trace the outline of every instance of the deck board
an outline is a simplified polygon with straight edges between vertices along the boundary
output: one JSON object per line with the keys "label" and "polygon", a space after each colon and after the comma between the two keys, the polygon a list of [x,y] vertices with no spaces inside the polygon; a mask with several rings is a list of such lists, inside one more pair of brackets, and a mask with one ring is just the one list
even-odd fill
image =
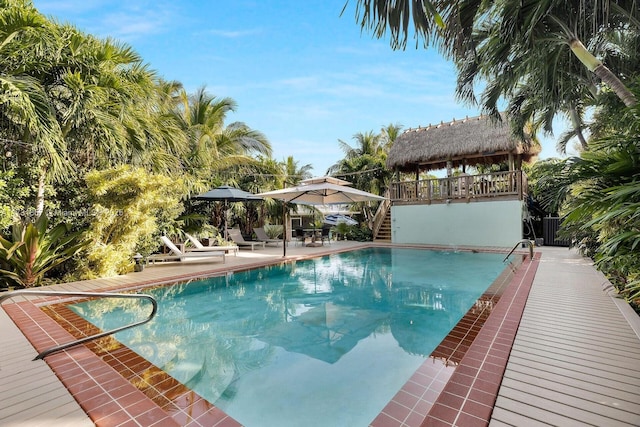
{"label": "deck board", "polygon": [[621,312],[621,306],[602,288],[607,282],[603,275],[595,270],[589,261],[570,251],[556,249],[551,258],[543,256],[528,299],[493,411],[490,426],[518,425],[595,426],[640,426],[640,343],[638,317]]}

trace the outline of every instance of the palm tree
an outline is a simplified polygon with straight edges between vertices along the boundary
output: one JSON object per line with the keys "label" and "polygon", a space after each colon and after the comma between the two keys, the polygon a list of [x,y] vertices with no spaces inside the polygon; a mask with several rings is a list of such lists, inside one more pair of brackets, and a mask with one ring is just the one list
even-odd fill
{"label": "palm tree", "polygon": [[[0,10],[0,82],[3,88],[3,95],[0,101],[0,118],[2,122],[2,137],[8,141],[19,164],[30,166],[38,174],[38,199],[43,200],[47,171],[59,178],[66,175],[70,170],[64,159],[65,142],[45,87],[38,77],[51,62],[42,57],[42,53],[51,49],[54,39],[51,25],[31,5],[29,1],[4,1]],[[37,202],[39,215],[43,209],[43,203]]]}
{"label": "palm tree", "polygon": [[[534,180],[533,193],[545,206],[547,211],[561,213],[565,219],[561,228],[566,238],[570,237],[584,254],[594,258],[598,265],[625,296],[636,301],[636,305],[640,305],[640,276],[638,250],[640,243],[640,218],[637,213],[640,202],[640,187],[637,179],[640,156],[637,140],[640,129],[640,104],[630,108],[623,106],[613,95],[604,100],[603,106],[594,115],[595,131],[590,141],[590,150],[563,161],[538,162],[534,167],[532,176]],[[640,92],[637,88],[640,83],[640,78],[635,78],[635,84],[630,86],[637,96]]]}
{"label": "palm tree", "polygon": [[400,134],[402,130],[403,126],[399,124],[389,124],[381,129],[381,141],[383,152],[387,153],[397,138]]}
{"label": "palm tree", "polygon": [[298,161],[295,160],[293,156],[288,156],[282,164],[283,170],[283,182],[287,185],[292,185],[297,184],[301,181],[312,177],[311,171],[313,168],[312,164],[307,164],[300,166]]}
{"label": "palm tree", "polygon": [[377,194],[381,194],[388,185],[390,173],[386,168],[386,158],[389,149],[402,127],[398,125],[387,125],[379,135],[371,131],[364,133],[358,133],[353,136],[357,146],[353,147],[339,139],[341,148],[345,154],[344,158],[329,168],[328,173],[351,181],[356,188]]}
{"label": "palm tree", "polygon": [[[410,2],[389,0],[357,0],[356,18],[363,29],[372,30],[377,38],[385,36],[388,26],[392,48],[405,48],[409,27],[408,22],[413,21],[416,40],[422,40],[425,46],[436,44],[445,56],[465,65],[466,76],[462,77],[458,92],[469,98],[469,80],[481,75],[489,82],[503,74],[511,75],[510,86],[501,91],[502,95],[509,96],[516,83],[528,74],[521,74],[523,70],[532,70],[536,67],[553,67],[562,63],[557,62],[548,65],[539,58],[526,56],[532,49],[542,53],[544,47],[551,52],[561,46],[565,51],[568,46],[574,56],[592,73],[613,90],[626,105],[633,105],[637,102],[635,97],[624,85],[622,81],[585,47],[605,35],[637,31],[640,14],[636,1],[615,1],[593,2],[582,0],[552,0],[547,2],[514,0],[487,2],[480,0],[464,0],[435,2],[420,0]],[[483,48],[483,44],[501,42],[501,50],[489,48],[497,56],[492,64],[495,71],[487,76],[482,57],[477,57],[477,51]],[[514,64],[519,66],[520,71],[513,68]],[[525,64],[517,63],[524,58]],[[563,70],[569,75],[571,70]]]}
{"label": "palm tree", "polygon": [[161,95],[155,74],[142,64],[141,58],[129,46],[87,36],[71,26],[49,23],[27,2],[15,1],[15,6],[0,10],[0,37],[4,37],[1,43],[0,78],[10,86],[12,95],[0,107],[0,113],[4,119],[3,134],[23,149],[15,150],[20,163],[37,172],[36,213],[41,213],[44,208],[46,184],[50,182],[70,182],[92,168],[103,168],[125,163],[142,164],[156,170],[163,161],[158,161],[160,148],[170,147],[171,160],[164,158],[164,166],[176,164],[175,158],[180,158],[185,149],[171,150],[180,146],[181,134],[166,119],[162,120]]}
{"label": "palm tree", "polygon": [[271,147],[266,137],[260,132],[250,129],[245,123],[235,122],[225,126],[225,120],[228,113],[234,111],[236,107],[235,101],[230,98],[219,99],[207,93],[206,88],[202,87],[190,96],[184,90],[180,91],[178,98],[180,102],[174,110],[174,116],[187,136],[190,148],[190,152],[185,161],[184,167],[193,179],[191,186],[195,191],[202,191],[212,183],[212,171],[218,172],[251,164],[257,166],[260,162],[250,156],[255,155],[271,155]]}
{"label": "palm tree", "polygon": [[[371,131],[364,133],[358,133],[353,136],[357,146],[353,147],[339,139],[340,146],[345,154],[343,159],[329,168],[328,174],[343,178],[352,183],[355,188],[376,194],[382,194],[387,187],[392,173],[386,167],[386,158],[389,149],[400,129],[399,125],[388,125],[379,135]],[[373,212],[369,204],[362,204],[362,210],[366,220],[372,220]]]}

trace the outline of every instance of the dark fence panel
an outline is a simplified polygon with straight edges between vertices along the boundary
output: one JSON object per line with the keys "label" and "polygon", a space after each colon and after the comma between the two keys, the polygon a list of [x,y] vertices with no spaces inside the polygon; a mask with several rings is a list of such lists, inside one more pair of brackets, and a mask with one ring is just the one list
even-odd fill
{"label": "dark fence panel", "polygon": [[570,245],[570,241],[568,239],[564,239],[558,238],[557,234],[559,229],[561,225],[561,218],[557,217],[543,217],[543,231],[544,245],[549,246],[563,246],[567,247]]}

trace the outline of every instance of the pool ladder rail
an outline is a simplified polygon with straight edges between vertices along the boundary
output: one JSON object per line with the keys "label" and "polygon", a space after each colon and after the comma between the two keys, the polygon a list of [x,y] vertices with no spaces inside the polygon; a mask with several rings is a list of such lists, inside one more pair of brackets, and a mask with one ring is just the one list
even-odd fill
{"label": "pool ladder rail", "polygon": [[158,305],[154,297],[146,294],[105,293],[97,292],[81,292],[49,291],[17,290],[8,292],[0,295],[0,305],[4,300],[19,296],[60,296],[83,297],[123,298],[129,298],[145,299],[151,302],[152,306],[152,310],[146,319],[86,337],[64,344],[52,347],[39,353],[32,361],[39,360],[53,353],[100,338],[137,326],[144,324],[152,320],[157,312]]}
{"label": "pool ladder rail", "polygon": [[524,243],[528,244],[529,248],[530,259],[533,260],[534,256],[534,241],[532,240],[527,239],[523,239],[519,241],[518,241],[504,259],[503,262],[506,262],[509,257],[518,247]]}

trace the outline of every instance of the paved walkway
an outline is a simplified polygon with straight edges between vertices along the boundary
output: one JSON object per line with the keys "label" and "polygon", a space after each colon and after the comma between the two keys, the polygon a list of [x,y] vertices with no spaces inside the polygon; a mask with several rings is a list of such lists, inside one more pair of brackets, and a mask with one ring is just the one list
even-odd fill
{"label": "paved walkway", "polygon": [[[543,254],[516,338],[492,417],[490,426],[583,425],[617,426],[622,425],[640,425],[640,319],[627,305],[603,292],[606,279],[592,267],[590,263],[566,248],[537,248]],[[3,341],[0,347],[0,426],[89,426],[93,424],[44,361],[30,361],[37,353],[4,312],[0,309],[0,326]],[[189,277],[260,264],[282,258],[282,246],[258,251],[241,251],[237,257],[229,256],[226,263],[171,263],[150,267],[141,272],[115,278],[73,283],[56,286],[57,290],[95,290],[120,284],[150,282],[176,277]],[[293,258],[358,246],[350,241],[327,247],[313,248],[289,246],[287,256]]]}

